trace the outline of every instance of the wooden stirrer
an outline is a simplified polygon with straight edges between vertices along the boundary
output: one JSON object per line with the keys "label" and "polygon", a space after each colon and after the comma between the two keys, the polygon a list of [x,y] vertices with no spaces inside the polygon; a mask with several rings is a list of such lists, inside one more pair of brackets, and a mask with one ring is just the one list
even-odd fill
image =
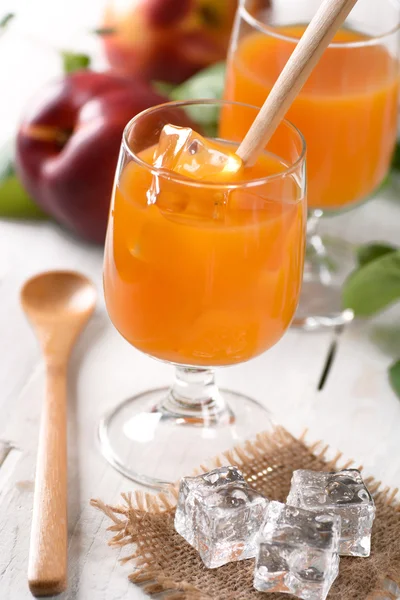
{"label": "wooden stirrer", "polygon": [[252,166],[256,161],[258,156],[263,150],[287,112],[292,103],[300,91],[324,52],[358,0],[324,0],[298,43],[254,121],[236,152],[247,166]]}

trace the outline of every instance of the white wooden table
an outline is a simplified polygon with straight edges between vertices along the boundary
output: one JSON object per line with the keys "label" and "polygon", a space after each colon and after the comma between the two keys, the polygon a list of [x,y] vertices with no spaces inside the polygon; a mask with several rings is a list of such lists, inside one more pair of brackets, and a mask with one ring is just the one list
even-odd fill
{"label": "white wooden table", "polygon": [[[4,442],[0,447],[0,600],[23,600],[31,598],[26,576],[37,442],[41,402],[44,391],[44,371],[37,343],[19,305],[19,289],[26,278],[42,270],[65,268],[77,269],[89,276],[98,286],[99,300],[96,314],[80,339],[73,356],[69,373],[69,575],[68,589],[60,600],[138,600],[146,596],[128,581],[129,565],[123,567],[118,564],[119,553],[107,547],[105,528],[109,523],[88,504],[91,497],[98,497],[110,503],[118,501],[120,492],[133,489],[134,485],[114,471],[102,458],[97,447],[96,430],[100,416],[119,400],[152,386],[169,384],[173,370],[140,354],[129,346],[114,330],[106,315],[101,288],[102,255],[101,250],[82,244],[50,223],[32,224],[0,221],[0,439]],[[277,346],[263,356],[242,366],[220,370],[219,383],[254,396],[268,405],[279,422],[298,435],[308,426],[310,440],[322,439],[365,466],[366,471],[393,487],[400,486],[400,402],[388,385],[386,369],[393,359],[400,357],[400,312],[394,309],[376,320],[354,324],[339,335],[332,331],[309,334],[291,330]],[[23,79],[13,79],[14,92],[4,86],[0,103],[0,141],[11,133],[29,91],[60,68],[58,59],[44,48],[36,47],[36,59],[20,39],[7,40],[7,60],[0,60],[0,76],[2,80],[30,59],[32,68],[25,68]],[[351,213],[330,219],[323,228],[354,243],[380,239],[398,244],[400,237],[400,190],[388,189],[380,197]],[[337,344],[336,353],[322,389],[318,386],[333,344]],[[26,10],[39,11],[39,6],[60,5],[40,0],[34,3],[18,2]],[[74,5],[80,17],[83,6],[88,14],[95,4],[70,1],[70,19]],[[48,29],[42,13],[41,31]],[[51,30],[53,41],[61,39]]]}

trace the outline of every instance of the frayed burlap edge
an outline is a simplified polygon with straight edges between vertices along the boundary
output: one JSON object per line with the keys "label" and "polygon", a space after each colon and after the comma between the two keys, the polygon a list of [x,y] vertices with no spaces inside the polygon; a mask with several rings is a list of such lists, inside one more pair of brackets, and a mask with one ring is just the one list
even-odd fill
{"label": "frayed burlap edge", "polygon": [[[273,431],[259,434],[253,442],[248,441],[201,465],[192,474],[197,475],[228,464],[243,468],[249,461],[263,457],[264,453],[282,448],[293,442],[301,442],[314,457],[324,462],[323,469],[328,471],[344,469],[356,465],[353,460],[342,461],[343,453],[338,452],[329,461],[325,458],[330,452],[329,445],[324,445],[320,440],[311,444],[306,442],[307,430],[298,440],[282,427],[276,426]],[[120,494],[125,504],[111,506],[98,499],[91,499],[90,504],[105,514],[114,523],[106,529],[114,534],[108,542],[108,546],[120,548],[124,546],[137,544],[129,526],[133,519],[137,519],[137,514],[160,514],[174,511],[178,497],[179,483],[175,483],[165,492],[155,494],[138,491]],[[177,582],[165,576],[157,571],[155,556],[147,553],[143,555],[142,550],[139,546],[134,552],[120,559],[121,564],[132,562],[135,570],[129,575],[130,581],[141,586],[144,592],[152,596],[161,595],[168,600],[213,600],[213,598],[187,582]],[[372,477],[366,477],[365,481],[376,502],[380,502],[395,511],[400,513],[400,504],[397,499],[398,489],[391,489]],[[365,600],[396,600],[399,596],[388,589],[388,582],[400,588],[400,571],[390,570],[381,575],[376,589],[369,593]],[[363,466],[359,465],[354,468],[362,470]]]}

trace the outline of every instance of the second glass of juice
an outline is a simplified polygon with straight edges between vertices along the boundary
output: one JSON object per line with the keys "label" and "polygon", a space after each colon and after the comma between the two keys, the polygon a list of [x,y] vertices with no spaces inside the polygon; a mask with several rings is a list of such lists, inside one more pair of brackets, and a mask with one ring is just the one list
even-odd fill
{"label": "second glass of juice", "polygon": [[[303,291],[295,322],[307,328],[340,325],[352,319],[351,311],[343,311],[340,298],[340,286],[352,263],[342,243],[327,248],[316,229],[320,216],[351,208],[367,198],[377,190],[388,173],[397,133],[399,78],[399,38],[400,4],[392,0],[359,0],[340,31],[336,35],[286,116],[302,131],[307,143],[309,214],[306,258]],[[320,4],[319,0],[274,0],[263,10],[263,1],[242,0],[232,38],[225,85],[225,98],[261,106]],[[235,134],[241,139],[250,124],[245,113],[232,119],[227,112],[221,122],[221,136]]]}
{"label": "second glass of juice", "polygon": [[[211,140],[212,132],[203,130],[201,123],[224,108],[233,116],[245,114],[251,122],[258,112],[254,107],[232,103],[201,101],[158,106],[140,114],[129,123],[124,134],[111,208],[106,244],[104,268],[104,285],[107,310],[114,325],[130,344],[142,352],[176,366],[176,379],[171,387],[145,392],[117,406],[101,423],[100,434],[103,452],[110,462],[126,475],[144,484],[160,485],[189,472],[207,456],[213,456],[269,427],[271,419],[264,407],[254,400],[232,391],[219,390],[215,383],[213,367],[241,363],[262,353],[278,342],[291,323],[299,298],[303,269],[306,215],[305,194],[305,146],[301,133],[287,121],[282,123],[273,138],[275,151],[264,151],[253,167],[230,172],[231,162],[235,166],[237,142],[228,135],[224,139]],[[156,160],[160,135],[167,124],[177,126],[188,126],[204,135],[204,140],[194,133],[184,155],[173,160],[168,170]],[[210,169],[209,159],[218,159],[218,152],[229,154],[226,172]]]}

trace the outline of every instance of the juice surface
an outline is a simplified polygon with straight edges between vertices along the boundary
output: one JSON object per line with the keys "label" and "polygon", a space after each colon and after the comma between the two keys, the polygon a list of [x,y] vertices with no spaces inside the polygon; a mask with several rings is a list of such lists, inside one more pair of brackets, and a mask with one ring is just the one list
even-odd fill
{"label": "juice surface", "polygon": [[[159,177],[159,192],[155,203],[149,205],[147,193],[152,183],[151,173],[144,167],[130,161],[123,169],[115,189],[107,235],[104,274],[105,297],[109,314],[116,328],[136,348],[155,357],[184,365],[228,365],[247,360],[264,351],[278,341],[289,325],[296,308],[301,285],[304,254],[305,205],[299,185],[293,176],[288,175],[253,188],[230,190],[189,185],[185,182]],[[282,171],[284,167],[275,157],[264,155],[255,166],[232,176],[230,182],[257,178]],[[151,164],[154,148],[149,148],[140,155],[142,159]]]}
{"label": "juice surface", "polygon": [[[308,203],[311,208],[335,209],[363,200],[380,184],[388,171],[397,133],[397,120],[399,79],[398,62],[382,45],[338,46],[333,45],[328,48],[286,116],[300,129],[306,140],[308,165]],[[305,29],[305,25],[274,28],[276,32],[287,38],[261,33],[252,33],[241,39],[229,62],[225,90],[225,99],[261,106]],[[234,134],[241,138],[250,126],[245,111],[241,120],[236,110],[234,121],[227,113],[222,115],[220,137]],[[335,43],[361,42],[366,40],[365,36],[350,30],[340,30],[334,39]]]}

